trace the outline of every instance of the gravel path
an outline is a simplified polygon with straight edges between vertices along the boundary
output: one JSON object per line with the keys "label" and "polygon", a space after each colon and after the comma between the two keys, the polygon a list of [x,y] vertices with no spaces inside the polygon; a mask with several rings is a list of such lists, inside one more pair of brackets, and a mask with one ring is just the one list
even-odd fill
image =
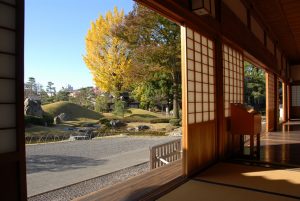
{"label": "gravel path", "polygon": [[67,142],[53,143],[33,145],[26,146],[27,164],[27,176],[28,196],[30,197],[56,189],[71,185],[76,183],[94,178],[114,172],[140,164],[144,163],[149,161],[149,146],[155,145],[178,139],[178,137],[142,137],[123,136],[119,137],[109,137],[98,139]]}
{"label": "gravel path", "polygon": [[140,175],[149,171],[149,162],[123,169],[115,172],[82,182],[65,187],[55,190],[39,195],[28,198],[28,201],[68,201],[98,190],[115,184],[126,180],[132,177]]}

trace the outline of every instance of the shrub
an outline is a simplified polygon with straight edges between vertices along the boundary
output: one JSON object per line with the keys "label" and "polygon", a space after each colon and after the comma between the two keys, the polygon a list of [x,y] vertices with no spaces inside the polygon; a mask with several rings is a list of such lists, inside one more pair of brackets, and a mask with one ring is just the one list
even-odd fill
{"label": "shrub", "polygon": [[24,121],[26,126],[31,125],[29,124],[38,125],[45,126],[49,126],[53,125],[53,117],[48,113],[43,113],[43,116],[42,117],[38,117],[29,115],[25,116]]}
{"label": "shrub", "polygon": [[99,119],[99,123],[104,124],[109,123],[109,120],[106,118],[104,117]]}
{"label": "shrub", "polygon": [[171,125],[176,126],[180,126],[181,122],[181,119],[170,119],[169,122]]}
{"label": "shrub", "polygon": [[42,118],[29,115],[26,115],[24,121],[25,121],[25,125],[27,126],[31,124],[38,125],[44,125],[43,120]]}
{"label": "shrub", "polygon": [[108,127],[111,127],[110,122],[110,120],[104,117],[99,119],[99,124],[100,122],[103,126],[104,125]]}
{"label": "shrub", "polygon": [[163,118],[157,118],[156,119],[152,119],[151,118],[150,123],[169,123],[169,119]]}
{"label": "shrub", "polygon": [[116,100],[114,103],[114,107],[113,114],[124,117],[125,109],[125,102],[121,100]]}
{"label": "shrub", "polygon": [[96,98],[95,111],[98,112],[108,112],[109,110],[109,97],[107,96],[99,96]]}
{"label": "shrub", "polygon": [[53,125],[54,121],[54,117],[50,114],[45,112],[43,114],[43,118],[44,124],[44,126],[46,122],[48,126]]}

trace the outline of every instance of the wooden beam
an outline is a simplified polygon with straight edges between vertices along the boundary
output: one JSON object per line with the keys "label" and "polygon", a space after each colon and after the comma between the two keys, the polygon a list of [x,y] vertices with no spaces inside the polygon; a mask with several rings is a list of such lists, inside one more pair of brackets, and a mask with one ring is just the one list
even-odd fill
{"label": "wooden beam", "polygon": [[15,94],[17,102],[16,107],[16,111],[17,115],[16,124],[17,127],[16,132],[16,137],[17,151],[19,155],[18,169],[19,173],[18,177],[19,193],[21,200],[27,200],[27,193],[26,170],[26,165],[25,142],[25,135],[24,112],[24,29],[25,11],[25,7],[24,0],[17,0],[16,3],[16,63],[16,85]]}

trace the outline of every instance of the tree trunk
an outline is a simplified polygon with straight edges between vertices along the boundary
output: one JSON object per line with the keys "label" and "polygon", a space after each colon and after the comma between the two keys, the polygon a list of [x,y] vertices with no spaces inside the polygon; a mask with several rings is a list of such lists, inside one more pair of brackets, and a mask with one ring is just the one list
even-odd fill
{"label": "tree trunk", "polygon": [[178,90],[179,86],[179,73],[177,71],[173,71],[173,118],[179,119],[179,88]]}

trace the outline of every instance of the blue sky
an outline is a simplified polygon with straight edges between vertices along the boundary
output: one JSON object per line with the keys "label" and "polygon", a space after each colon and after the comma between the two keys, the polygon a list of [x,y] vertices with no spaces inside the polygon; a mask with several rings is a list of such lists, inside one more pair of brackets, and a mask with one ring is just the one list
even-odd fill
{"label": "blue sky", "polygon": [[90,26],[91,22],[98,18],[100,14],[105,15],[106,12],[113,9],[115,5],[120,9],[124,9],[125,13],[129,12],[133,8],[133,0],[25,0],[25,82],[30,77],[34,77],[36,81],[46,87],[48,81],[52,81],[58,90],[70,83],[76,89],[82,87],[93,85],[92,76],[83,61],[82,57],[85,53],[85,36]]}

